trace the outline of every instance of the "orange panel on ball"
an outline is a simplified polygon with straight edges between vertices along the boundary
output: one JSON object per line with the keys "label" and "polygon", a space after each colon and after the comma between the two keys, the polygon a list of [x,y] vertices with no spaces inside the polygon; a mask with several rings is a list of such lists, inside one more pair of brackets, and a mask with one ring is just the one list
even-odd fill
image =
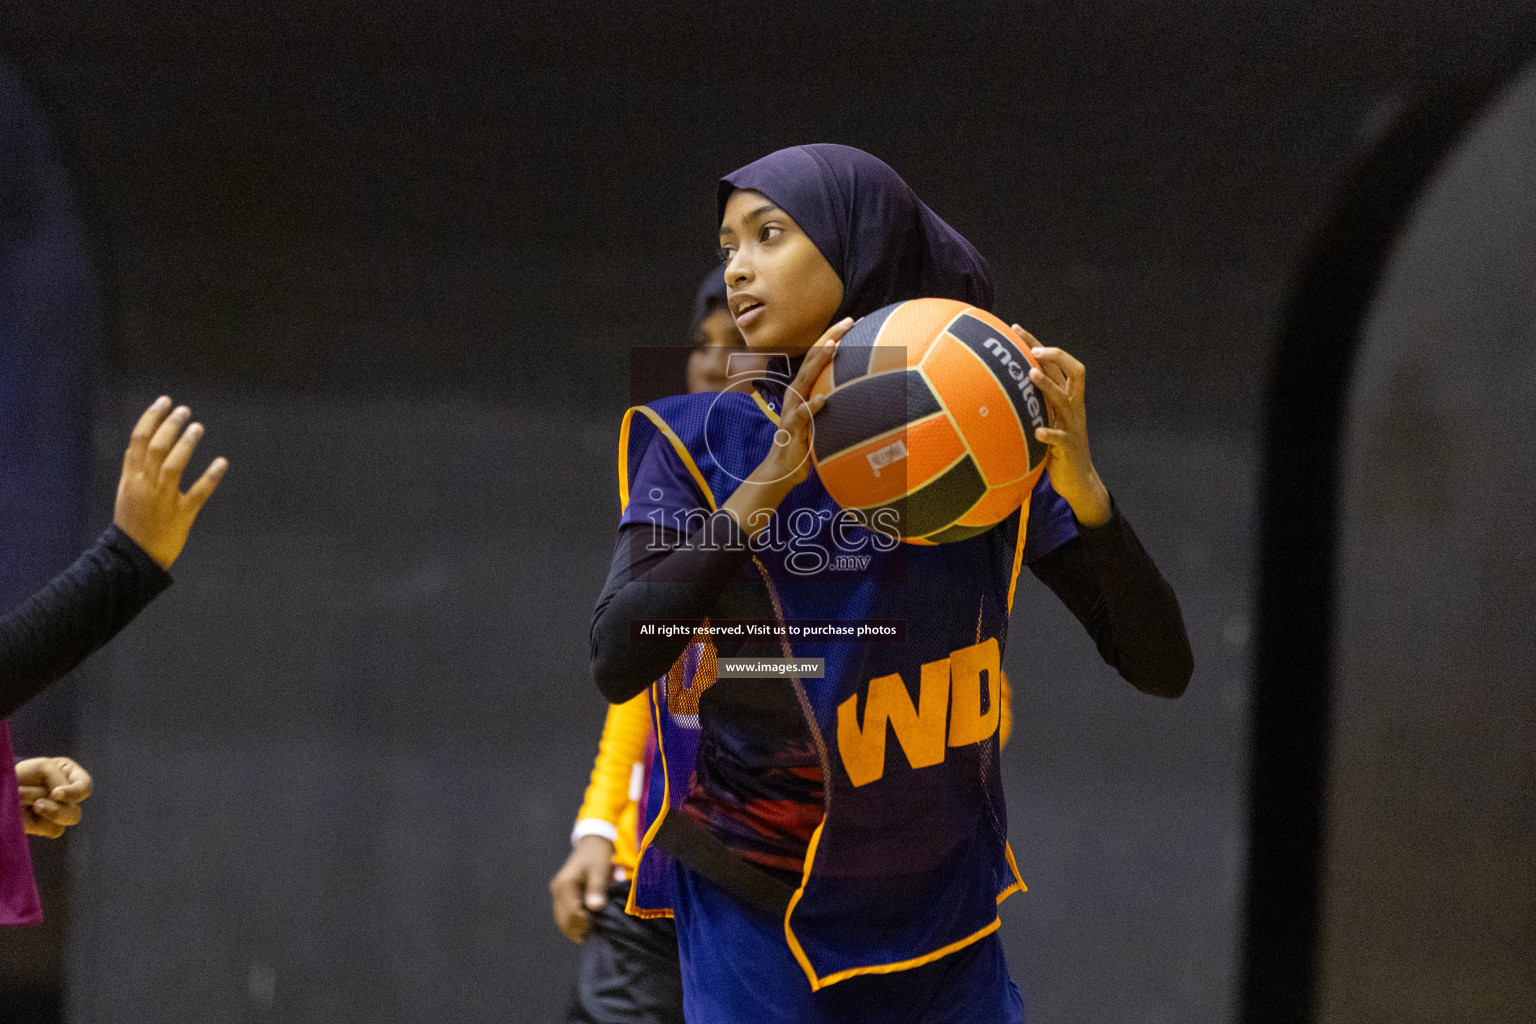
{"label": "orange panel on ball", "polygon": [[938,475],[965,454],[965,445],[946,416],[939,413],[845,451],[817,466],[817,472],[824,487],[837,502],[847,508],[865,508],[883,504],[900,497]]}
{"label": "orange panel on ball", "polygon": [[921,368],[930,385],[969,443],[982,475],[990,486],[1005,484],[1024,475],[1028,469],[1028,454],[1022,427],[1008,393],[971,349],[948,334],[944,334],[932,346]]}
{"label": "orange panel on ball", "polygon": [[934,341],[953,318],[970,307],[964,302],[942,299],[927,299],[920,301],[907,303],[893,313],[882,326],[870,364],[870,372],[875,373],[890,369],[914,367],[921,362]]}
{"label": "orange panel on ball", "polygon": [[810,393],[805,396],[807,401],[819,394],[824,395],[829,394],[833,389],[833,374],[824,369],[813,383]]}

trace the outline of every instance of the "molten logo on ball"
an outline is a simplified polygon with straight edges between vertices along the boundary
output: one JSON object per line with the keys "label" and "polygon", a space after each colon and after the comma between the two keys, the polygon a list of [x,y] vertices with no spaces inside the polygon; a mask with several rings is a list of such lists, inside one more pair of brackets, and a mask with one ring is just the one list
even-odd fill
{"label": "molten logo on ball", "polygon": [[1031,423],[1034,427],[1043,427],[1047,425],[1043,413],[1037,389],[1033,385],[1027,378],[1027,369],[1012,357],[1008,349],[1000,339],[993,337],[987,337],[984,343],[985,348],[1003,362],[1010,376],[1019,383],[1017,389],[1024,400],[1030,415]]}
{"label": "molten logo on ball", "polygon": [[1021,507],[1041,474],[1048,448],[1034,438],[1034,429],[1046,425],[1043,401],[1027,376],[1033,360],[1006,325],[986,311],[956,300],[924,298],[885,307],[859,321],[842,338],[830,362],[810,390],[826,399],[814,422],[812,454],[822,486],[845,509],[888,512],[896,517],[898,535],[910,544],[958,542],[985,532]]}

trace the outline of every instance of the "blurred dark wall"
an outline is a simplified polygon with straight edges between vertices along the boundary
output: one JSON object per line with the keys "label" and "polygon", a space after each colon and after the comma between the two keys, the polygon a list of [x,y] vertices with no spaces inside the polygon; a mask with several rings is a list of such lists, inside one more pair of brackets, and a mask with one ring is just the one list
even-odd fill
{"label": "blurred dark wall", "polygon": [[1531,683],[1536,640],[1536,532],[1530,528],[1536,489],[1536,72],[1534,64],[1489,103],[1426,187],[1396,247],[1363,329],[1344,449],[1334,719],[1320,950],[1319,1019],[1339,1022],[1523,1021],[1536,998],[1536,690]]}
{"label": "blurred dark wall", "polygon": [[1096,411],[1151,420],[1247,426],[1254,422],[1264,341],[1289,270],[1363,120],[1383,97],[1504,38],[1526,5],[1514,0],[1406,0],[1313,6],[1212,0],[1189,4],[995,2],[818,4],[773,0],[734,12],[612,2],[545,6],[466,0],[427,5],[401,2],[106,5],[67,0],[7,5],[0,15],[0,41],[44,93],[100,218],[118,301],[122,366],[134,372],[227,386],[419,393],[425,387],[609,406],[624,401],[615,366],[629,345],[676,341],[692,286],[713,251],[714,179],[775,147],[809,141],[849,142],[884,156],[993,261],[1002,310],[1094,367]]}

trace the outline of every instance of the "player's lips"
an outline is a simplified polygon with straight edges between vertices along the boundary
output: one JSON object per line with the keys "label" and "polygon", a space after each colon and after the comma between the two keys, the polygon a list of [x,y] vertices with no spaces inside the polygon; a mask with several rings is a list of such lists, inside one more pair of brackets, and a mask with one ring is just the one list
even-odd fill
{"label": "player's lips", "polygon": [[739,329],[743,329],[752,322],[757,319],[764,307],[764,303],[759,298],[752,294],[743,292],[732,295],[730,301],[730,306],[736,323]]}

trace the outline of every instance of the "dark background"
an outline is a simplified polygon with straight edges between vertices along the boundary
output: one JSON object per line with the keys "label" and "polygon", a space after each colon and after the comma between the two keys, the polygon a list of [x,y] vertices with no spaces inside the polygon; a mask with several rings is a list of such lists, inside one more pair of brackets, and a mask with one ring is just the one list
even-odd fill
{"label": "dark background", "polygon": [[189,402],[210,427],[205,453],[231,456],[232,474],[199,523],[172,589],[81,678],[73,753],[97,774],[99,789],[69,844],[72,883],[66,948],[24,961],[38,985],[65,977],[71,1021],[551,1021],[566,997],[575,952],[550,923],[545,882],[561,861],[603,711],[585,672],[586,627],[618,511],[612,460],[632,346],[678,343],[694,285],[711,258],[716,177],[777,147],[816,140],[856,144],[884,158],[993,262],[1001,311],[1088,363],[1096,463],[1181,596],[1198,662],[1190,694],[1173,704],[1139,696],[1100,664],[1089,640],[1040,586],[1022,581],[1007,669],[1018,687],[1015,739],[1005,756],[1012,840],[1031,891],[1003,908],[1005,946],[1034,1020],[1196,1023],[1230,1019],[1239,935],[1255,457],[1269,341],[1289,279],[1352,158],[1394,107],[1445,68],[1503,43],[1525,8],[1521,3],[793,4],[677,9],[640,5],[355,4],[10,5],[0,17],[0,46],[49,117],[93,235],[109,318],[97,396],[98,524],[106,519],[117,456],[136,412],[162,390]]}
{"label": "dark background", "polygon": [[544,5],[467,2],[112,4],[66,2],[8,4],[0,24],[6,51],[41,93],[97,221],[116,310],[118,365],[134,374],[241,388],[421,393],[426,388],[603,408],[622,401],[621,373],[597,372],[635,344],[675,343],[693,283],[713,252],[714,178],[775,148],[814,140],[852,143],[882,155],[991,259],[999,284],[999,308],[1087,357],[1104,413],[1245,428],[1254,422],[1266,341],[1288,273],[1371,113],[1405,89],[1504,41],[1525,5],[1509,0],[1328,4],[1197,2],[755,4],[749,8],[608,3]]}

